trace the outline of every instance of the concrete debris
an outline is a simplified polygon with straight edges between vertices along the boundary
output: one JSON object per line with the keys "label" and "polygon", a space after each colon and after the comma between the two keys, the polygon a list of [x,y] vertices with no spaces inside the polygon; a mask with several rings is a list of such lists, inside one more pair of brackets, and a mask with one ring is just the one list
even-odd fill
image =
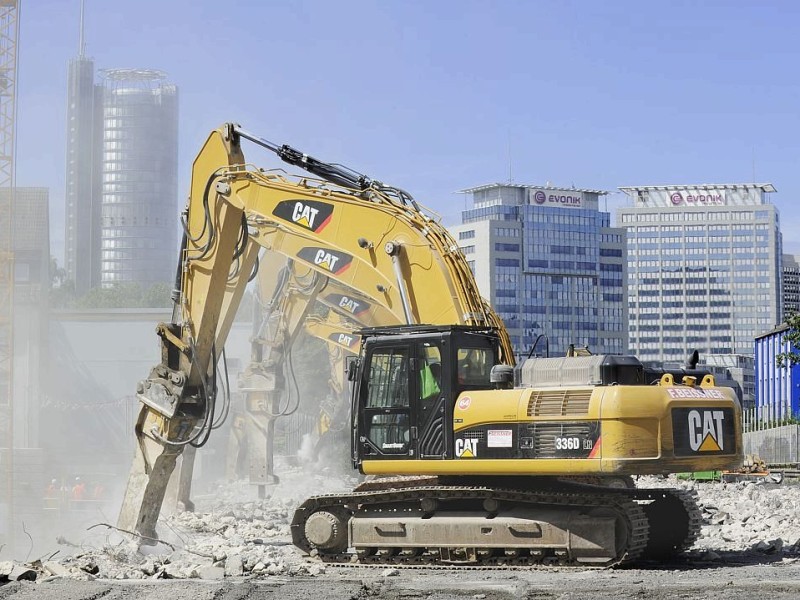
{"label": "concrete debris", "polygon": [[66,577],[72,574],[72,570],[58,562],[50,560],[44,563],[42,567],[45,573],[54,576]]}
{"label": "concrete debris", "polygon": [[37,578],[37,572],[34,570],[24,566],[19,565],[15,565],[11,572],[8,576],[9,581],[35,581]]}
{"label": "concrete debris", "polygon": [[15,563],[12,561],[4,561],[0,563],[0,582],[11,581],[35,581],[38,574],[36,570],[27,566]]}
{"label": "concrete debris", "polygon": [[224,567],[214,566],[206,566],[200,568],[198,572],[200,579],[211,580],[223,579],[226,574]]}
{"label": "concrete debris", "polygon": [[238,577],[244,575],[244,566],[242,558],[240,554],[233,554],[226,557],[225,564],[225,575],[231,577]]}
{"label": "concrete debris", "polygon": [[0,561],[0,578],[7,580],[9,574],[10,575],[14,567],[14,563],[10,561]]}
{"label": "concrete debris", "polygon": [[[57,577],[117,579],[192,579],[214,580],[248,577],[316,577],[326,574],[325,564],[304,556],[291,545],[290,523],[295,507],[309,495],[351,489],[355,483],[339,477],[310,476],[298,469],[296,473],[282,474],[282,482],[268,499],[252,500],[253,490],[246,484],[225,485],[213,493],[197,499],[197,513],[180,513],[161,519],[159,526],[160,537],[176,549],[163,544],[150,548],[145,556],[134,544],[119,539],[115,544],[107,535],[95,548],[85,542],[69,557],[48,561],[28,571],[34,579],[38,573],[41,579]],[[772,555],[777,560],[791,560],[800,556],[800,484],[717,483],[685,481],[675,478],[639,477],[637,487],[674,487],[696,491],[704,522],[701,534],[690,553],[701,561],[722,563],[727,552],[737,552],[757,558]],[[0,580],[9,579],[12,572],[23,565],[0,563]],[[396,568],[384,568],[375,572],[383,577],[397,576]]]}

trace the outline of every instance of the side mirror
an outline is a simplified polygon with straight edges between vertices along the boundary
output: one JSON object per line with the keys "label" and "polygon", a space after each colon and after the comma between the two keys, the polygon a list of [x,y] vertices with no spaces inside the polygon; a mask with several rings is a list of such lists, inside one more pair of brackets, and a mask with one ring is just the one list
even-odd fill
{"label": "side mirror", "polygon": [[347,372],[347,380],[351,382],[355,381],[357,378],[358,368],[361,361],[355,360],[348,363]]}
{"label": "side mirror", "polygon": [[490,382],[495,385],[495,387],[499,389],[512,387],[514,380],[514,368],[509,365],[498,364],[493,366],[490,372]]}

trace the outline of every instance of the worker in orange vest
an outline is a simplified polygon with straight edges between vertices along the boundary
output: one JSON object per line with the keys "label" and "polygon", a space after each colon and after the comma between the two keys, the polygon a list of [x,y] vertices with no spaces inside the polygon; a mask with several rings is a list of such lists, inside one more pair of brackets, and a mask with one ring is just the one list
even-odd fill
{"label": "worker in orange vest", "polygon": [[59,490],[57,483],[57,479],[53,478],[47,488],[46,487],[45,497],[51,499],[57,498]]}
{"label": "worker in orange vest", "polygon": [[72,500],[83,500],[85,496],[85,485],[82,481],[80,477],[75,477],[75,483],[72,489]]}

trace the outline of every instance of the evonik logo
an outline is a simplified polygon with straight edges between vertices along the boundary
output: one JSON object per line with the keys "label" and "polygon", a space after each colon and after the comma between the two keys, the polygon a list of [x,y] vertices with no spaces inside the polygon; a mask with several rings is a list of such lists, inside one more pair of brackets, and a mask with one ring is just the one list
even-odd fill
{"label": "evonik logo", "polygon": [[316,233],[322,231],[325,227],[331,221],[334,207],[331,205],[323,202],[310,200],[301,200],[286,200],[279,202],[273,211],[274,215],[284,220],[301,226]]}
{"label": "evonik logo", "polygon": [[725,418],[723,410],[690,410],[687,415],[689,439],[689,444],[692,450],[696,452],[719,452],[724,450],[723,425]]}

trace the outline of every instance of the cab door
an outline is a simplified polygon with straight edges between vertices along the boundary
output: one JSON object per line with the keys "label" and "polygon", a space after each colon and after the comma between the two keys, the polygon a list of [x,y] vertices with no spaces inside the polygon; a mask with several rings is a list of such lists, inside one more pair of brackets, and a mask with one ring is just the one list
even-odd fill
{"label": "cab door", "polygon": [[358,398],[358,461],[378,459],[394,459],[415,456],[416,430],[411,421],[411,394],[417,390],[413,378],[416,362],[412,355],[412,346],[408,343],[398,342],[378,345],[368,350]]}
{"label": "cab door", "polygon": [[442,459],[446,457],[446,452],[451,436],[451,412],[448,408],[450,391],[450,384],[447,377],[443,377],[443,368],[446,363],[443,357],[443,346],[441,338],[432,338],[418,342],[415,349],[418,375],[414,380],[419,382],[414,398],[414,420],[418,434],[417,445],[417,457],[425,459]]}

